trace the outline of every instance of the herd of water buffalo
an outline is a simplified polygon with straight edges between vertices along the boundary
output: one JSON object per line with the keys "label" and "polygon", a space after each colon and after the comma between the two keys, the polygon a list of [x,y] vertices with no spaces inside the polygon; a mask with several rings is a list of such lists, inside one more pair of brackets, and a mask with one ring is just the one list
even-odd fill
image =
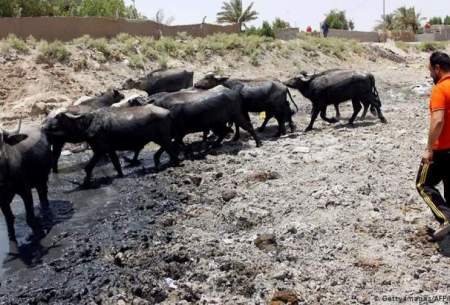
{"label": "herd of water buffalo", "polygon": [[[244,80],[221,77],[211,73],[194,84],[194,73],[182,70],[155,71],[140,80],[127,80],[120,90],[139,89],[147,92],[148,96],[136,96],[126,100],[119,90],[110,90],[100,95],[51,112],[40,127],[19,127],[14,131],[0,130],[0,206],[5,217],[10,240],[15,241],[14,218],[10,205],[16,194],[24,200],[27,223],[38,237],[44,234],[34,213],[32,188],[37,189],[42,209],[48,209],[47,187],[50,171],[58,172],[58,161],[65,143],[88,143],[93,152],[93,156],[85,168],[86,174],[84,185],[89,186],[93,169],[102,157],[108,156],[120,176],[124,176],[116,151],[131,151],[135,153],[133,162],[137,162],[140,151],[151,141],[161,146],[154,156],[155,168],[159,167],[161,154],[165,151],[170,157],[170,164],[178,164],[181,151],[186,156],[191,153],[189,147],[184,144],[183,139],[188,134],[202,132],[205,144],[211,131],[217,139],[209,147],[218,146],[235,125],[233,141],[239,140],[239,128],[244,129],[252,136],[258,147],[262,144],[251,123],[249,113],[266,112],[265,120],[258,131],[263,131],[271,117],[278,121],[277,137],[286,133],[286,123],[293,132],[296,127],[292,119],[294,113],[290,103],[299,111],[287,87],[299,90],[304,96],[312,101],[311,121],[306,131],[312,130],[314,122],[319,114],[323,120],[332,123],[339,121],[339,103],[352,100],[354,112],[349,121],[352,125],[363,105],[365,117],[369,108],[382,122],[387,123],[381,111],[381,104],[372,74],[338,69],[310,75],[304,72],[285,82],[274,80]],[[335,105],[336,118],[327,118],[326,113],[327,105]]]}

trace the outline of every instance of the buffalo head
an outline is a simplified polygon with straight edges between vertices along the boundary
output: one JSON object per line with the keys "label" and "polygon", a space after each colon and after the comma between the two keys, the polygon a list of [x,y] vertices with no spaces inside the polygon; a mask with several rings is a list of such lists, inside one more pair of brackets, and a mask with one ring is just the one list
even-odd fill
{"label": "buffalo head", "polygon": [[217,86],[221,85],[229,79],[229,77],[219,76],[218,76],[213,73],[209,73],[204,76],[204,78],[195,83],[194,87],[199,89],[203,89],[205,90],[213,88]]}
{"label": "buffalo head", "polygon": [[87,117],[91,115],[87,114],[80,114],[68,112],[61,112],[52,117],[47,118],[43,125],[43,130],[47,136],[52,137],[68,137],[83,138],[86,136],[84,134],[89,126],[89,122],[87,121]]}

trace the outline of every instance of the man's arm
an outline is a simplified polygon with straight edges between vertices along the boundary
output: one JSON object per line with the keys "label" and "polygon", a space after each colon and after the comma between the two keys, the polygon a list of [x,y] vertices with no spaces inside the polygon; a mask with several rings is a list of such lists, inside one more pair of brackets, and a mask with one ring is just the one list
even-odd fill
{"label": "man's arm", "polygon": [[427,149],[423,157],[423,161],[427,163],[431,162],[433,158],[433,146],[438,140],[442,132],[444,124],[445,114],[445,110],[436,110],[431,113],[431,117],[430,128],[429,132]]}

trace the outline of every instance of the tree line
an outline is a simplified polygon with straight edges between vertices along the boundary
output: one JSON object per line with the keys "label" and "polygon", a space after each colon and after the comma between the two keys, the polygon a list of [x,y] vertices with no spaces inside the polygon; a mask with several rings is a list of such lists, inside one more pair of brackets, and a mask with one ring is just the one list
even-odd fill
{"label": "tree line", "polygon": [[0,0],[0,17],[25,17],[48,16],[97,16],[121,18],[136,19],[145,18],[137,10],[134,4],[132,5],[126,5],[123,0]]}

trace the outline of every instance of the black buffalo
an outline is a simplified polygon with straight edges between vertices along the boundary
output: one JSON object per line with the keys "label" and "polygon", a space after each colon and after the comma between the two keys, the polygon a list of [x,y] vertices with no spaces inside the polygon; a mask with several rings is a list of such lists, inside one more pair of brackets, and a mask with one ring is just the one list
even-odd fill
{"label": "black buffalo", "polygon": [[137,80],[129,79],[124,83],[122,89],[127,90],[134,89],[138,89],[147,92],[148,95],[150,95],[161,92],[174,92],[178,91],[182,89],[188,88],[193,86],[193,79],[194,73],[184,70],[169,70],[165,71],[157,70],[152,72],[144,77]]}
{"label": "black buffalo", "polygon": [[[210,73],[196,83],[194,87],[201,89],[209,89],[219,85],[222,85],[230,89],[238,90],[240,93],[247,119],[250,120],[248,112],[266,112],[266,119],[258,130],[263,131],[271,118],[275,117],[278,123],[278,131],[275,136],[279,136],[286,133],[285,123],[288,121],[291,131],[295,131],[295,125],[292,120],[293,112],[290,107],[287,97],[289,96],[293,104],[297,108],[287,87],[279,81],[267,80],[248,80],[230,79],[227,77],[218,77]],[[236,128],[236,133],[235,138],[239,138],[239,129]]]}
{"label": "black buffalo", "polygon": [[250,121],[246,117],[239,92],[221,86],[212,90],[188,90],[167,94],[162,94],[155,96],[146,98],[146,102],[170,110],[173,121],[173,137],[180,146],[184,147],[183,139],[187,134],[201,132],[205,132],[212,130],[218,138],[215,143],[216,146],[221,143],[230,130],[227,126],[227,123],[235,123],[238,130],[239,127],[247,131],[252,135],[258,146],[262,144],[257,136]]}
{"label": "black buffalo", "polygon": [[317,117],[320,113],[322,119],[330,123],[337,123],[336,119],[331,119],[326,117],[326,109],[328,105],[337,105],[348,100],[352,100],[354,111],[349,123],[352,125],[362,107],[361,104],[373,106],[381,122],[385,123],[387,122],[382,113],[381,108],[381,102],[375,84],[375,79],[373,75],[369,73],[364,73],[346,70],[339,71],[332,70],[328,73],[321,73],[309,76],[305,72],[285,82],[288,87],[297,89],[301,92],[303,96],[311,100],[313,105],[311,121],[305,131],[311,131]]}
{"label": "black buffalo", "polygon": [[[123,94],[116,90],[110,90],[99,96],[94,97],[84,101],[77,105],[68,106],[68,107],[56,110],[49,114],[49,115],[43,123],[44,129],[50,129],[52,124],[55,124],[55,116],[62,112],[66,112],[76,114],[88,113],[99,109],[109,107],[119,102],[124,98]],[[58,162],[65,143],[80,143],[84,142],[83,138],[75,131],[65,133],[63,136],[48,135],[48,138],[52,146],[53,164],[52,166],[54,174],[58,172]]]}
{"label": "black buffalo", "polygon": [[42,235],[42,230],[34,213],[34,209],[32,191],[33,187],[37,190],[42,208],[47,209],[49,204],[47,194],[48,191],[47,186],[48,178],[52,165],[51,160],[52,158],[50,148],[46,138],[39,128],[27,127],[22,130],[19,129],[14,132],[10,132],[0,129],[0,206],[6,220],[9,238],[11,241],[15,241],[14,217],[10,205],[15,195],[19,195],[23,200],[25,207],[27,224],[32,228],[34,233],[38,235]]}
{"label": "black buffalo", "polygon": [[166,151],[170,156],[172,164],[178,162],[176,149],[171,140],[172,122],[169,111],[160,107],[152,105],[145,106],[119,109],[109,108],[100,109],[96,111],[82,114],[75,114],[63,112],[59,114],[55,117],[55,123],[46,129],[47,134],[58,136],[63,136],[74,133],[78,134],[81,139],[89,144],[93,152],[93,156],[89,162],[85,169],[86,173],[84,184],[89,186],[92,175],[92,171],[100,159],[106,155],[108,155],[120,177],[124,176],[116,151],[132,151],[138,154],[146,144],[152,141],[161,146],[160,150],[154,155],[154,163],[157,168],[160,163],[160,157],[163,151]]}

